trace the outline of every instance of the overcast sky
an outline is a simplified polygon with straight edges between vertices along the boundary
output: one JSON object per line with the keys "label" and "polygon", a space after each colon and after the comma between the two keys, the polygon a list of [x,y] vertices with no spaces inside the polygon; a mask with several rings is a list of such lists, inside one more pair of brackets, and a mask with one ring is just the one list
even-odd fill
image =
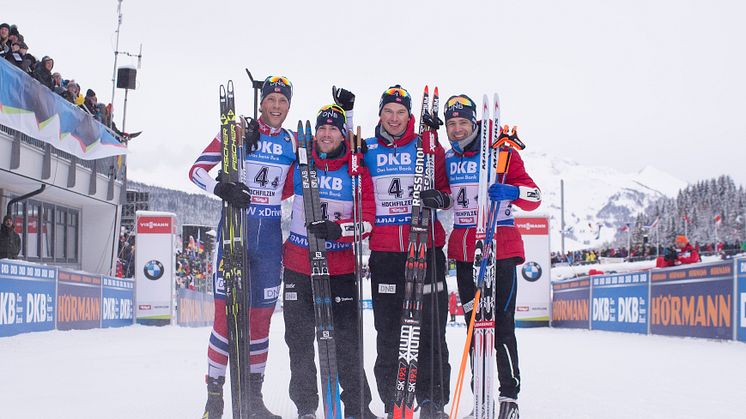
{"label": "overcast sky", "polygon": [[[138,72],[138,89],[129,93],[126,131],[145,131],[129,145],[130,179],[196,192],[196,188],[187,179],[187,170],[218,128],[218,85],[231,78],[235,81],[238,113],[252,113],[252,92],[243,68],[248,67],[256,77],[283,73],[294,83],[295,91],[286,127],[295,128],[298,119],[313,119],[319,106],[331,102],[331,85],[350,88],[358,95],[355,120],[369,136],[376,122],[379,94],[391,84],[402,83],[419,103],[424,84],[439,84],[442,97],[464,92],[480,103],[482,93],[500,93],[504,122],[519,125],[521,137],[530,148],[586,165],[602,165],[635,172],[650,164],[689,182],[726,173],[745,185],[746,117],[746,59],[744,53],[746,3],[739,1],[632,0],[618,1],[571,0],[501,1],[359,1],[209,2],[124,0],[120,50],[135,52],[143,45],[142,67]],[[100,102],[110,102],[117,1],[67,1],[30,0],[5,4],[0,20],[17,24],[35,56],[51,55],[55,60],[55,70],[97,92]],[[123,90],[116,91],[117,123],[121,126]],[[135,64],[136,60],[120,56],[119,64]]]}

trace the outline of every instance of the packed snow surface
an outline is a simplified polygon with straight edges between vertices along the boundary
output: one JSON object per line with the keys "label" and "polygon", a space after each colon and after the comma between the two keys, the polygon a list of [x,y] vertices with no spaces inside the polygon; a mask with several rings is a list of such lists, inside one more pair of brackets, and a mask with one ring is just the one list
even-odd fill
{"label": "packed snow surface", "polygon": [[[746,343],[638,335],[591,331],[536,328],[517,330],[522,373],[521,414],[522,419],[569,418],[678,418],[744,418],[746,414],[743,380],[746,375]],[[0,417],[12,419],[37,418],[73,419],[101,418],[120,419],[199,418],[207,395],[203,379],[206,367],[206,348],[210,328],[154,327],[134,326],[117,329],[31,333],[0,339],[0,368],[3,378],[0,382]],[[268,408],[286,418],[296,418],[295,408],[287,396],[289,374],[282,316],[277,312],[272,322],[270,350],[264,394]],[[366,311],[366,367],[374,396],[372,411],[383,415],[383,406],[378,398],[372,375],[375,333],[372,324],[372,311]],[[454,384],[466,329],[457,325],[447,330]],[[458,417],[463,417],[472,407],[471,395],[466,384]],[[226,397],[226,418],[230,418],[230,398]]]}

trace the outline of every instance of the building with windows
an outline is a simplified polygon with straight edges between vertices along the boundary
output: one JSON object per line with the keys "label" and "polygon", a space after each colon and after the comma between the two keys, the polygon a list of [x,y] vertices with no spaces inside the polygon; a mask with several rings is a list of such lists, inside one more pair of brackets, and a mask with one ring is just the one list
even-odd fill
{"label": "building with windows", "polygon": [[[0,60],[0,203],[3,216],[8,210],[22,239],[20,259],[94,273],[110,275],[114,272],[125,180],[125,146],[105,127],[82,109],[68,102],[4,60]],[[43,184],[45,188],[39,193],[7,207],[14,199],[38,190]]]}

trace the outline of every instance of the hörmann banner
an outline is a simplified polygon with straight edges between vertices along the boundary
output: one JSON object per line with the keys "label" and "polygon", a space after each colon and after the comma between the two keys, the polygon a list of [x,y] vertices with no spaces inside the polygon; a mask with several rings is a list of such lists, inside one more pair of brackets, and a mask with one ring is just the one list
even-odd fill
{"label": "h\u00f6rmann banner", "polygon": [[101,327],[101,276],[59,269],[58,273],[57,304],[57,330],[88,329]]}
{"label": "h\u00f6rmann banner", "polygon": [[721,339],[733,339],[733,321],[734,265],[733,260],[699,265],[651,271],[650,331],[653,334]]}
{"label": "h\u00f6rmann banner", "polygon": [[590,280],[587,276],[582,278],[556,282],[552,283],[553,295],[552,301],[551,322],[552,327],[577,328],[582,328],[586,329],[590,327],[589,318]]}
{"label": "h\u00f6rmann banner", "polygon": [[647,271],[613,275],[605,275],[591,276],[592,286],[591,329],[646,334],[647,330],[648,308],[648,295],[649,275]]}
{"label": "h\u00f6rmann banner", "polygon": [[550,260],[549,221],[548,217],[540,216],[536,217],[515,217],[515,224],[522,236],[525,252],[525,262],[517,267],[516,273],[518,281],[515,318],[517,326],[524,327],[549,326],[550,285],[550,273],[551,265]]}
{"label": "h\u00f6rmann banner", "polygon": [[29,332],[53,330],[55,326],[56,288],[57,269],[53,267],[46,267],[7,260],[1,260],[0,265],[0,337]]}

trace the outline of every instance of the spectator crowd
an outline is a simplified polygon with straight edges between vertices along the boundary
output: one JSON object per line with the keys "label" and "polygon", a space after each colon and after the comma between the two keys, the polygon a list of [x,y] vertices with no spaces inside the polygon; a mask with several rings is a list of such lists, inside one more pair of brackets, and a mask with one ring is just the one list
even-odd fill
{"label": "spectator crowd", "polygon": [[111,119],[112,104],[106,105],[99,103],[95,92],[89,88],[83,96],[80,84],[73,79],[64,79],[60,72],[54,71],[54,59],[49,56],[43,56],[40,61],[30,53],[24,37],[19,31],[17,26],[2,22],[0,26],[0,57],[5,59],[69,102],[87,112],[104,125],[111,128],[119,137],[126,139],[132,138],[139,134],[129,134],[119,131]]}

